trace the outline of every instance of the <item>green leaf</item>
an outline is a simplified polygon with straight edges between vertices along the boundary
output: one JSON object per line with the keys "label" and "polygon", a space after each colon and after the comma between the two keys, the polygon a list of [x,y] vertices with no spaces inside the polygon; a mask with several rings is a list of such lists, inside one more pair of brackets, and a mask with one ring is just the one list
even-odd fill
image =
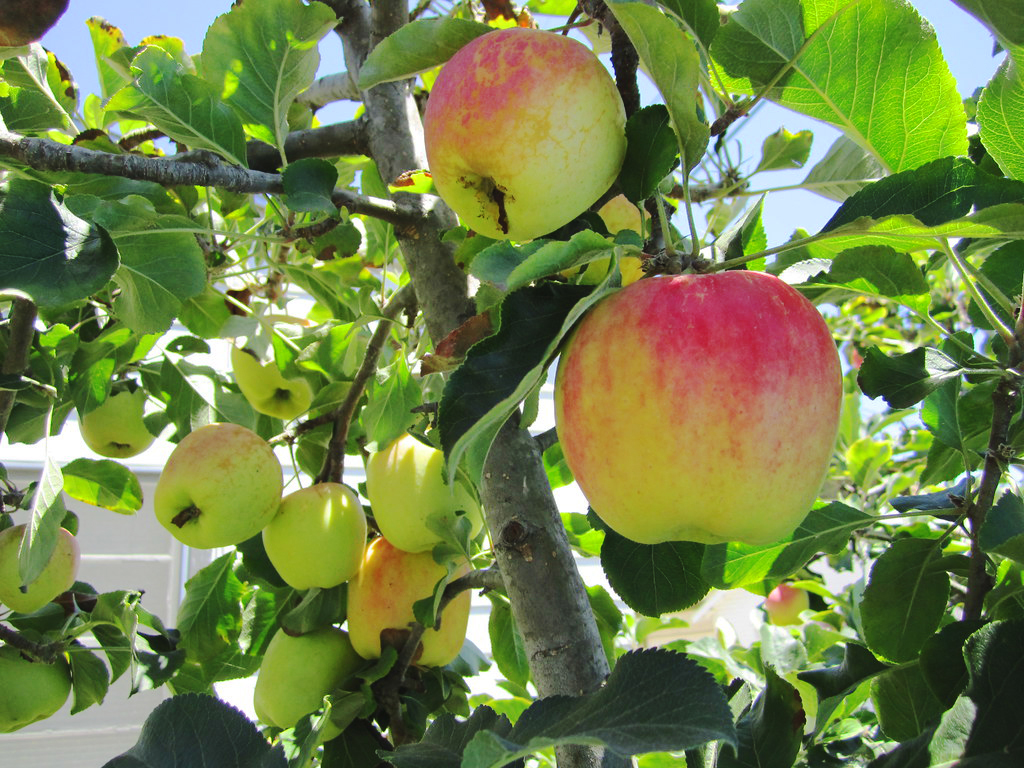
{"label": "green leaf", "polygon": [[881,179],[859,191],[847,200],[820,231],[827,232],[862,217],[877,219],[893,215],[910,215],[926,226],[934,226],[960,218],[968,214],[973,207],[1024,200],[1024,184],[990,176],[968,159],[948,157]]}
{"label": "green leaf", "polygon": [[221,768],[286,768],[287,762],[280,744],[272,748],[255,726],[243,713],[213,696],[194,694],[182,694],[164,701],[147,717],[136,744],[129,750],[107,762],[102,768],[175,768],[206,765]]}
{"label": "green leaf", "polygon": [[28,45],[28,52],[16,58],[10,58],[0,63],[0,83],[5,83],[10,87],[7,95],[0,95],[0,116],[7,129],[19,133],[30,133],[41,132],[51,129],[67,129],[72,125],[70,116],[54,94],[48,79],[48,70],[56,64],[39,42]]}
{"label": "green leaf", "polygon": [[[1002,302],[994,300],[989,284],[1001,291],[1003,296],[1011,298],[1020,294],[1022,282],[1024,282],[1024,241],[1016,240],[1001,246],[987,255],[980,266],[982,279],[977,281],[977,286],[983,297],[995,314],[1012,327],[1015,321],[1014,313],[1016,306],[1005,307]],[[968,306],[968,316],[971,322],[976,328],[984,330],[994,330],[990,321],[980,309],[977,302],[972,297]]]}
{"label": "green leaf", "polygon": [[198,572],[186,582],[186,592],[178,615],[178,629],[181,634],[180,646],[188,652],[190,660],[201,661],[212,660],[226,649],[234,649],[233,639],[237,637],[241,623],[241,602],[246,589],[234,573],[235,553],[232,551],[218,558]]}
{"label": "green leaf", "polygon": [[888,297],[923,314],[927,312],[930,302],[930,288],[921,269],[909,254],[898,252],[889,247],[869,245],[844,251],[829,262],[825,262],[828,271],[809,280],[808,285],[824,284],[844,288],[862,295]]}
{"label": "green leaf", "polygon": [[849,642],[845,644],[843,661],[836,666],[799,672],[797,678],[812,685],[816,690],[818,701],[814,736],[822,731],[837,708],[849,694],[853,693],[861,684],[890,667],[877,659],[863,646],[856,643]]}
{"label": "green leaf", "polygon": [[529,660],[526,655],[521,636],[516,626],[509,605],[505,600],[488,595],[491,599],[491,609],[488,618],[488,631],[491,644],[491,652],[498,669],[505,678],[521,686],[525,687],[530,678]]}
{"label": "green leaf", "polygon": [[400,768],[458,768],[463,765],[462,756],[467,747],[479,733],[498,738],[506,736],[513,727],[507,717],[499,714],[489,707],[481,706],[474,710],[467,720],[459,721],[451,714],[445,713],[434,720],[419,743],[399,746],[394,752],[380,756]]}
{"label": "green leaf", "polygon": [[416,421],[417,415],[411,411],[422,403],[422,393],[404,358],[398,358],[387,370],[388,375],[380,381],[374,383],[368,394],[368,402],[362,411],[360,417],[369,441],[376,443],[382,448],[404,433]]}
{"label": "green leaf", "polygon": [[995,34],[1003,47],[1011,49],[1024,46],[1024,8],[1015,0],[953,0],[954,3],[973,15]]}
{"label": "green leaf", "polygon": [[1009,557],[1018,562],[1024,563],[1024,500],[1008,490],[988,512],[980,533],[980,545],[985,552]]}
{"label": "green leaf", "polygon": [[[966,118],[956,84],[939,50],[933,30],[909,4],[894,0],[865,0],[841,4],[826,0],[746,0],[717,35],[710,51],[729,91],[753,95],[763,93],[778,104],[832,124],[875,155],[890,172],[902,171],[941,157],[967,154]],[[905,99],[908,92],[916,94],[912,102]]]}
{"label": "green leaf", "polygon": [[217,96],[237,112],[247,133],[282,150],[288,131],[288,110],[298,94],[312,84],[319,64],[318,42],[338,23],[334,12],[323,3],[313,2],[307,5],[299,0],[264,0],[237,4],[229,12],[218,17],[210,27],[204,40],[201,69],[205,79],[214,85]]}
{"label": "green leaf", "polygon": [[824,158],[812,168],[801,184],[802,187],[830,199],[842,202],[870,183],[876,181],[883,176],[883,169],[875,157],[855,142],[845,136],[840,136],[830,147]]}
{"label": "green leaf", "polygon": [[860,608],[864,638],[873,652],[883,658],[898,663],[914,660],[928,639],[938,627],[945,612],[950,590],[949,574],[935,566],[940,556],[939,542],[928,539],[898,539],[874,562]]}
{"label": "green leaf", "polygon": [[358,87],[362,90],[367,90],[381,83],[410,78],[418,74],[443,64],[465,45],[481,35],[494,30],[491,26],[466,19],[444,17],[428,19],[417,19],[403,26],[380,42],[368,55],[359,72]]}
{"label": "green leaf", "polygon": [[62,469],[64,480],[64,490],[71,498],[123,514],[132,514],[142,508],[142,491],[141,486],[135,474],[122,464],[111,460],[94,460],[79,458],[65,465]]}
{"label": "green leaf", "polygon": [[883,397],[890,407],[898,409],[910,407],[921,401],[930,393],[946,382],[959,376],[964,370],[956,361],[939,351],[931,348],[918,348],[908,353],[889,357],[874,346],[866,351],[857,378],[861,390],[870,398]]}
{"label": "green leaf", "polygon": [[22,584],[28,584],[38,578],[54,553],[61,524],[67,513],[62,499],[63,479],[60,469],[51,457],[47,454],[35,491],[30,510],[31,517],[19,553],[19,576]]}
{"label": "green leaf", "polygon": [[618,181],[623,194],[631,201],[638,204],[652,196],[661,182],[678,163],[679,143],[673,131],[669,112],[663,104],[656,104],[641,109],[629,117],[626,124],[627,150]]}
{"label": "green leaf", "polygon": [[377,753],[381,748],[384,738],[369,721],[357,719],[347,727],[341,734],[324,744],[321,768],[366,768],[377,765],[379,761]]}
{"label": "green leaf", "polygon": [[701,575],[701,564],[706,546],[692,542],[668,542],[654,545],[640,544],[629,540],[613,531],[607,530],[601,549],[601,564],[610,585],[629,607],[642,615],[655,617],[690,607],[705,597],[711,588]]}
{"label": "green leaf", "polygon": [[720,12],[716,0],[667,0],[660,4],[665,8],[677,14],[707,50],[721,26]]}
{"label": "green leaf", "polygon": [[[588,229],[575,234],[567,241],[541,241],[537,250],[531,252],[527,258],[515,266],[507,276],[504,288],[511,291],[528,285],[538,279],[564,270],[579,267],[600,258],[608,258],[615,252],[621,253],[626,249],[614,246],[604,237]],[[478,258],[491,252],[491,247],[479,254],[473,263],[475,267]]]}
{"label": "green leaf", "polygon": [[1024,76],[1021,69],[1024,65],[1024,52],[1017,59],[1007,58],[985,88],[978,105],[977,119],[983,144],[1003,172],[1010,178],[1024,180],[1024,147],[1020,134],[1019,127],[1024,117]]}
{"label": "green leaf", "polygon": [[895,741],[907,741],[923,733],[931,723],[939,717],[945,709],[929,688],[919,664],[909,664],[887,670],[871,680],[871,696],[881,730],[888,739]]}
{"label": "green leaf", "polygon": [[740,716],[737,725],[739,747],[735,753],[728,750],[721,750],[715,768],[791,768],[800,749],[806,716],[802,708],[800,696],[792,685],[777,674],[769,666],[765,670],[766,685],[748,710]]}
{"label": "green leaf", "polygon": [[438,420],[441,444],[446,456],[450,483],[458,467],[464,462],[471,482],[478,484],[482,476],[484,460],[495,435],[517,406],[542,379],[561,342],[578,319],[603,294],[601,285],[592,292],[585,287],[547,283],[537,286],[523,288],[508,295],[493,315],[499,330],[471,348],[464,362],[448,379],[439,408]]}
{"label": "green leaf", "polygon": [[93,48],[100,85],[102,99],[106,100],[129,81],[130,53],[131,49],[127,48],[127,42],[121,30],[98,16],[94,16],[86,20]]}
{"label": "green leaf", "polygon": [[785,170],[802,168],[808,159],[813,141],[813,133],[807,129],[794,134],[784,128],[780,127],[777,131],[766,138],[762,145],[762,156],[755,172],[774,170]]}
{"label": "green leaf", "polygon": [[93,705],[102,703],[109,687],[110,675],[106,665],[101,658],[93,652],[79,645],[70,647],[68,654],[72,670],[72,706],[70,712],[73,716]]}
{"label": "green leaf", "polygon": [[0,241],[4,244],[0,256],[0,290],[18,289],[29,295],[36,304],[45,307],[61,306],[87,297],[103,288],[119,266],[118,253],[110,236],[103,227],[80,218],[71,212],[48,186],[12,177],[0,186]]}
{"label": "green leaf", "polygon": [[318,158],[304,158],[289,164],[282,172],[282,179],[288,207],[294,211],[337,213],[337,208],[332,202],[332,194],[338,179],[338,170],[333,164]]}
{"label": "green leaf", "polygon": [[920,669],[931,692],[942,704],[943,710],[952,707],[958,697],[964,690],[968,681],[968,672],[963,650],[966,640],[987,622],[979,620],[962,620],[945,625],[924,644],[919,661]]}
{"label": "green leaf", "polygon": [[115,93],[106,106],[107,110],[127,113],[150,122],[174,140],[192,149],[201,149],[214,152],[235,165],[247,167],[245,139],[241,121],[231,108],[220,99],[220,93],[208,82],[186,71],[180,62],[159,47],[153,45],[145,48],[133,59],[131,68],[135,78],[132,83]]}
{"label": "green leaf", "polygon": [[834,554],[845,548],[853,531],[869,526],[874,518],[870,515],[839,502],[833,502],[813,509],[801,524],[786,540],[764,546],[757,546],[733,542],[707,546],[702,565],[702,575],[712,586],[723,589],[780,580],[802,568],[818,552]]}
{"label": "green leaf", "polygon": [[699,109],[698,85],[702,68],[697,50],[672,20],[655,7],[638,2],[609,2],[608,6],[634,45],[644,66],[660,92],[671,117],[680,152],[684,159],[685,172],[689,172],[700,162],[707,146],[710,130]]}
{"label": "green leaf", "polygon": [[901,496],[890,500],[890,505],[899,512],[919,511],[923,513],[940,516],[944,513],[950,513],[958,508],[951,496],[964,498],[967,491],[967,480],[964,478],[952,487],[932,493]]}

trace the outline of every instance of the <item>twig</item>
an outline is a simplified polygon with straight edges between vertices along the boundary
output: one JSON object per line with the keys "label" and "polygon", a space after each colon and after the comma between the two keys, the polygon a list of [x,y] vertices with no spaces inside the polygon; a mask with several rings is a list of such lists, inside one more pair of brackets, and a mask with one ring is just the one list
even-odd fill
{"label": "twig", "polygon": [[[7,346],[7,351],[0,367],[0,372],[7,375],[19,375],[25,372],[29,365],[31,345],[34,337],[34,325],[38,310],[31,299],[18,297],[13,300],[9,318],[10,334]],[[0,437],[4,434],[7,422],[16,400],[16,391],[12,389],[0,389]]]}
{"label": "twig", "polygon": [[396,292],[386,306],[368,345],[361,365],[354,378],[342,404],[326,419],[322,416],[299,425],[295,431],[296,435],[325,423],[334,422],[334,431],[328,446],[324,464],[316,482],[340,482],[343,475],[345,450],[349,428],[363,393],[375,371],[379,358],[389,334],[395,317],[415,300],[413,285],[408,283]]}
{"label": "twig", "polygon": [[29,640],[12,628],[0,623],[0,638],[5,644],[15,648],[20,651],[43,663],[54,663],[65,650],[65,642],[59,641],[42,644]]}

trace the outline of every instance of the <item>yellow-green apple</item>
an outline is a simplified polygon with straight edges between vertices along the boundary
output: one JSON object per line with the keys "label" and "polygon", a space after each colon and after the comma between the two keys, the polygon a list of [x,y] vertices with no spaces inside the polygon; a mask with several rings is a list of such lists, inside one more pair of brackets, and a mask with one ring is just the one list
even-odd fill
{"label": "yellow-green apple", "polygon": [[[621,194],[612,198],[598,209],[598,213],[610,233],[614,235],[623,230],[633,231],[643,235],[643,221],[640,209]],[[626,287],[644,276],[642,259],[635,256],[626,256],[620,259],[621,285]],[[588,264],[578,282],[584,285],[596,285],[604,280],[610,263],[608,258],[600,258]],[[561,273],[566,277],[571,277],[579,271],[575,269],[571,269]]]}
{"label": "yellow-green apple", "polygon": [[326,627],[302,635],[292,636],[279,629],[271,639],[261,664],[254,690],[254,709],[259,719],[266,724],[285,729],[293,727],[299,719],[319,709],[324,697],[345,681],[350,674],[363,664],[362,658],[356,654],[346,632],[334,627]]}
{"label": "yellow-green apple", "polygon": [[22,584],[19,575],[19,553],[28,525],[20,524],[6,529],[0,533],[0,602],[12,610],[24,613],[33,613],[70,588],[75,581],[80,559],[80,550],[76,538],[64,528],[59,529],[55,548],[50,558],[37,578],[27,585],[26,591],[21,591]]}
{"label": "yellow-green apple", "polygon": [[425,143],[429,167],[439,194],[469,228],[488,237],[524,241],[549,233],[586,211],[609,187],[620,171],[625,152],[624,109],[616,87],[607,70],[587,47],[569,37],[534,29],[512,28],[483,34],[459,50],[442,68],[432,88],[424,116]]}
{"label": "yellow-green apple", "polygon": [[276,514],[262,532],[263,542],[269,559],[285,582],[296,589],[331,588],[349,580],[359,568],[366,544],[367,526],[365,515],[356,493],[343,484],[324,482],[291,493],[282,500]]}
{"label": "yellow-green apple", "polygon": [[240,390],[253,409],[260,413],[289,421],[307,411],[313,399],[313,390],[308,382],[300,377],[288,379],[284,377],[273,361],[262,363],[256,355],[250,350],[232,346],[231,359],[233,373]]}
{"label": "yellow-green apple", "polygon": [[479,503],[461,483],[446,485],[443,453],[407,434],[394,441],[381,451],[371,454],[366,463],[366,491],[378,529],[393,546],[408,552],[422,552],[431,549],[443,539],[428,526],[428,519],[440,522],[454,520],[458,512],[464,512],[470,522],[472,537],[482,529],[483,518]]}
{"label": "yellow-green apple", "polygon": [[214,423],[199,428],[188,434],[173,450],[160,475],[154,493],[154,506],[157,520],[180,541],[189,547],[206,548],[233,546],[257,534],[271,521],[279,506],[283,487],[283,471],[279,461],[265,440],[247,428],[229,423]]}
{"label": "yellow-green apple", "polygon": [[133,392],[126,390],[110,394],[103,403],[83,416],[79,423],[81,434],[88,447],[97,454],[110,458],[128,458],[138,455],[151,445],[155,438],[147,429],[143,420],[144,408],[147,396],[145,390],[137,389]]}
{"label": "yellow-green apple", "polygon": [[805,590],[794,587],[786,583],[782,583],[776,587],[769,593],[764,602],[764,606],[769,622],[774,625],[793,625],[802,623],[800,613],[809,608],[809,593]]}
{"label": "yellow-green apple", "polygon": [[52,664],[31,661],[22,656],[19,651],[9,645],[1,645],[0,653],[0,733],[9,733],[51,716],[63,706],[71,691],[71,674],[67,661],[62,657]]}
{"label": "yellow-green apple", "polygon": [[[446,568],[435,562],[430,553],[408,553],[394,547],[384,537],[378,537],[367,547],[362,566],[348,588],[348,626],[350,639],[357,653],[365,659],[380,658],[383,644],[401,647],[405,640],[405,631],[415,619],[413,604],[433,594],[434,587],[447,573]],[[427,628],[422,637],[422,651],[413,661],[422,666],[445,666],[457,657],[465,640],[470,606],[470,592],[465,590],[455,597],[442,612],[440,629]],[[462,575],[470,570],[467,563],[455,575]]]}
{"label": "yellow-green apple", "polygon": [[790,534],[810,511],[828,468],[837,432],[842,389],[839,357],[827,325],[813,305],[796,290],[772,275],[749,271],[729,271],[712,274],[664,276],[639,281],[601,300],[580,322],[562,350],[555,385],[556,427],[566,460],[593,510],[616,532],[636,542],[650,544],[671,541],[772,543]]}

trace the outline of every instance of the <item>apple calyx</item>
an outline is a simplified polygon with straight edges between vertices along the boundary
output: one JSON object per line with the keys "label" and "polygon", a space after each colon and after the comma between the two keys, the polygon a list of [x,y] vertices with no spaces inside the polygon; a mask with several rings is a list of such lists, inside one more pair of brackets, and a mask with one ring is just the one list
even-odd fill
{"label": "apple calyx", "polygon": [[171,523],[179,528],[183,528],[187,524],[197,519],[202,515],[202,511],[194,505],[190,505],[181,511],[171,519]]}

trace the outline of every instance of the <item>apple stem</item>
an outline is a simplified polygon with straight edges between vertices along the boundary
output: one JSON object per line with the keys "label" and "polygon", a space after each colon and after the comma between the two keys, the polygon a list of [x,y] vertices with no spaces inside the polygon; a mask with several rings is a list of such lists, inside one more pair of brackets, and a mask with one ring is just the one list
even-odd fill
{"label": "apple stem", "polygon": [[171,519],[172,523],[179,528],[183,528],[188,523],[199,518],[202,513],[200,509],[193,504],[180,511],[176,516]]}

